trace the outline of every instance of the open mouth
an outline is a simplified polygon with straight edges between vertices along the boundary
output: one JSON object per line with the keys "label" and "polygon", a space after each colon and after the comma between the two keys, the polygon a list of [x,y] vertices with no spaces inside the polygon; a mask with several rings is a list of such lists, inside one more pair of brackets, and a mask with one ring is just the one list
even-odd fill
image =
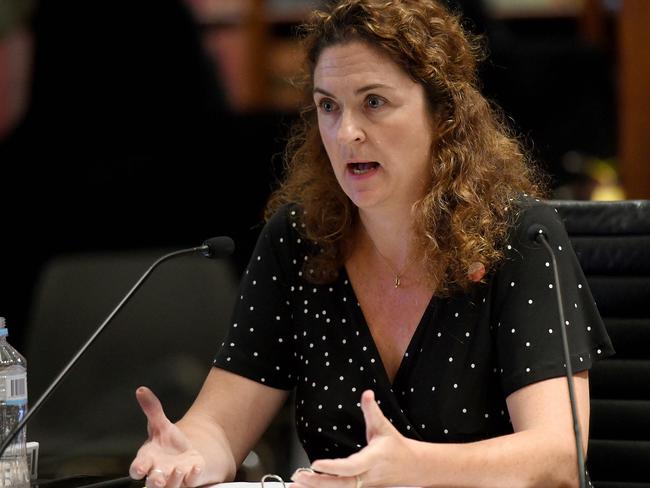
{"label": "open mouth", "polygon": [[358,162],[354,163],[348,163],[348,167],[353,174],[358,175],[362,175],[374,170],[378,168],[380,164],[376,162]]}

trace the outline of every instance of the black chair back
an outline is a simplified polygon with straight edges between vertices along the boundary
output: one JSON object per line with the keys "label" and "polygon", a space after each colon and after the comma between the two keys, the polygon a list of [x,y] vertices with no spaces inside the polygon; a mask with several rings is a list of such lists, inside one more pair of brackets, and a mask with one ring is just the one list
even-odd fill
{"label": "black chair back", "polygon": [[[124,476],[135,453],[146,437],[146,420],[135,401],[134,392],[139,385],[150,386],[160,398],[169,417],[176,421],[191,404],[211,366],[212,358],[228,328],[230,316],[236,297],[238,277],[230,260],[213,261],[197,255],[180,257],[161,264],[84,355],[26,428],[28,439],[40,442],[39,473],[44,477],[58,478],[83,473]],[[78,254],[56,256],[43,269],[34,296],[25,352],[28,359],[30,398],[36,399],[56,375],[150,265],[169,249],[149,249],[128,251]]]}
{"label": "black chair back", "polygon": [[650,201],[591,202],[569,201],[552,201],[562,218],[616,351],[614,356],[596,364],[590,373],[591,405],[590,437],[587,464],[595,488],[650,486]]}

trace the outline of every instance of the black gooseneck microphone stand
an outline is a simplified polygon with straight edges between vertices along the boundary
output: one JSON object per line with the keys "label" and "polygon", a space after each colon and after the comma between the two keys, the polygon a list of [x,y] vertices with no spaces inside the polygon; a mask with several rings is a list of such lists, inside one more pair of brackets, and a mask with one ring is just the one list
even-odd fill
{"label": "black gooseneck microphone stand", "polygon": [[533,224],[528,230],[528,235],[533,241],[542,245],[547,251],[552,263],[555,283],[555,290],[558,308],[564,357],[566,366],[566,372],[575,438],[576,451],[577,455],[577,464],[580,488],[586,488],[584,451],[583,451],[581,430],[575,397],[574,381],[567,336],[564,310],[563,306],[560,280],[557,262],[553,251],[548,242],[548,231],[544,226],[537,224]]}

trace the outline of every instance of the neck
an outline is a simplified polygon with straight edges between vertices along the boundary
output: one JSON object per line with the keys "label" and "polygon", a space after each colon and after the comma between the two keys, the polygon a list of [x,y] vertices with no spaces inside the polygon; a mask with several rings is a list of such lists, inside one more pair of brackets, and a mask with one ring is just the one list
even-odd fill
{"label": "neck", "polygon": [[374,212],[359,210],[359,230],[358,239],[362,244],[365,239],[369,240],[364,247],[369,248],[374,247],[381,257],[388,260],[395,270],[401,273],[414,257],[414,228],[413,230],[411,207],[400,209],[395,209],[391,211]]}

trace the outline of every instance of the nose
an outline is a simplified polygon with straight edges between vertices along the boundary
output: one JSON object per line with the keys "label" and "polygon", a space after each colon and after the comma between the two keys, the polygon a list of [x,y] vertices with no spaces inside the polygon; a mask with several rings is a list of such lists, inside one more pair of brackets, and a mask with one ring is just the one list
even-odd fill
{"label": "nose", "polygon": [[339,127],[337,133],[337,140],[339,144],[349,144],[358,143],[364,141],[366,136],[364,129],[357,116],[351,111],[344,111],[341,116]]}

